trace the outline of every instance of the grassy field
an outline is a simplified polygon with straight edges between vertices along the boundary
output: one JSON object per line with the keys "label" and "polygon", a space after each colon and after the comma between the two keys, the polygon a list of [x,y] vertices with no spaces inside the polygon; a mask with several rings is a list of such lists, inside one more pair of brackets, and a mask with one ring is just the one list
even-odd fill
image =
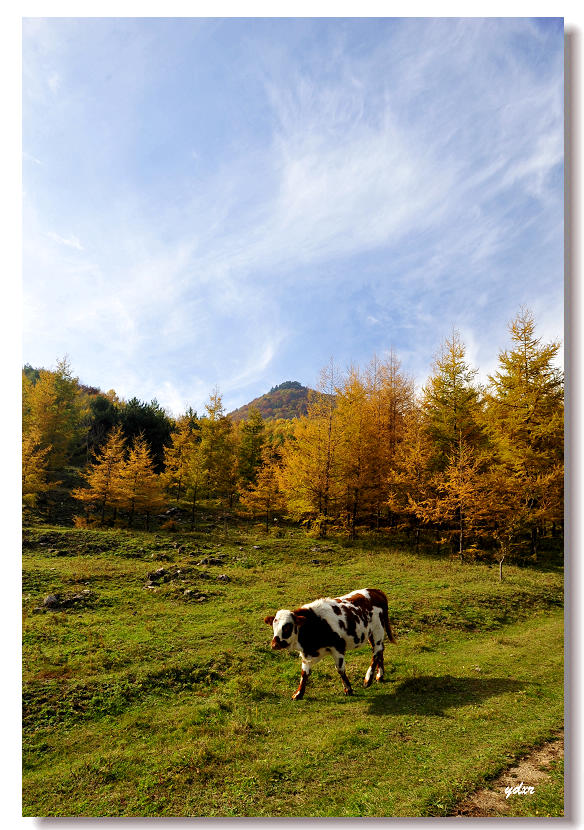
{"label": "grassy field", "polygon": [[[353,544],[337,541],[318,542],[292,530],[273,535],[243,529],[211,534],[177,534],[25,527],[23,544],[24,726],[23,814],[31,816],[447,816],[464,794],[490,780],[529,748],[547,740],[563,723],[563,623],[561,570],[507,567],[501,584],[497,568],[408,553],[368,538]],[[386,644],[386,682],[364,689],[360,683],[370,661],[369,646],[348,654],[347,671],[356,695],[346,698],[331,659],[316,665],[302,702],[291,701],[300,673],[299,657],[269,650],[270,631],[262,617],[325,595],[337,595],[361,587],[379,587],[387,593],[399,644]],[[537,801],[537,816],[560,815],[562,811],[560,773]],[[48,610],[42,603],[51,593],[60,605]],[[166,574],[149,579],[161,567]]]}

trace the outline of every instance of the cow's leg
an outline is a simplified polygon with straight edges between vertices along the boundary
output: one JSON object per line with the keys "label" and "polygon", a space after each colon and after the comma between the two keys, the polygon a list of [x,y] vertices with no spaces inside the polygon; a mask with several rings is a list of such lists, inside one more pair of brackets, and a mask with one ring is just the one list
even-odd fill
{"label": "cow's leg", "polygon": [[370,665],[366,673],[363,686],[368,687],[371,685],[373,679],[373,675],[377,666],[377,655],[373,652],[372,660]]}
{"label": "cow's leg", "polygon": [[384,648],[383,644],[384,632],[382,628],[378,625],[373,627],[368,639],[372,647],[372,660],[370,666],[367,671],[364,680],[364,686],[369,687],[372,682],[374,673],[377,681],[382,681],[384,676]]}
{"label": "cow's leg", "polygon": [[370,632],[368,639],[372,647],[372,660],[370,666],[367,671],[364,680],[364,686],[368,687],[372,684],[373,677],[377,664],[377,657],[375,647],[375,641],[373,636]]}
{"label": "cow's leg", "polygon": [[296,691],[292,697],[293,700],[297,700],[301,699],[304,695],[305,690],[308,677],[310,673],[310,664],[303,661],[302,666],[301,677],[299,685]]}
{"label": "cow's leg", "polygon": [[345,695],[352,695],[353,691],[345,670],[345,658],[343,654],[335,650],[333,654],[338,672],[343,684]]}
{"label": "cow's leg", "polygon": [[376,655],[377,665],[376,681],[382,682],[384,677],[384,647],[382,642],[379,650]]}

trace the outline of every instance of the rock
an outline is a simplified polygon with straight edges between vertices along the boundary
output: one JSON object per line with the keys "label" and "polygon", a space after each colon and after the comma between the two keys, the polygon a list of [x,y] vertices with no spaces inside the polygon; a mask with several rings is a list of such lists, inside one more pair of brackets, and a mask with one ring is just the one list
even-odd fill
{"label": "rock", "polygon": [[60,600],[55,594],[51,594],[44,598],[43,606],[50,609],[60,608]]}
{"label": "rock", "polygon": [[221,574],[216,578],[219,580],[225,582],[230,582],[231,580],[231,578],[226,574]]}

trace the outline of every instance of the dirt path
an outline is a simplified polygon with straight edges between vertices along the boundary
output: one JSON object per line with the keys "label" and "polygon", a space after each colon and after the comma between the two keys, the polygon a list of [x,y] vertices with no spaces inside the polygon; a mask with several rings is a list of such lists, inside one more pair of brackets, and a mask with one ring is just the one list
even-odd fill
{"label": "dirt path", "polygon": [[547,781],[549,777],[549,768],[552,762],[563,757],[564,753],[564,737],[562,732],[556,738],[537,749],[508,769],[491,782],[489,788],[481,788],[465,798],[457,807],[453,814],[457,816],[482,817],[512,815],[512,802],[506,798],[505,787],[513,788],[522,784],[528,787],[534,787]]}

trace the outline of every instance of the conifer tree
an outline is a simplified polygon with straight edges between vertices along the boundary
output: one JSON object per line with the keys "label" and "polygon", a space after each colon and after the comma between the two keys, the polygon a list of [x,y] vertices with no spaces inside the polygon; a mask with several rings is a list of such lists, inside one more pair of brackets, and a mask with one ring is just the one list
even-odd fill
{"label": "conifer tree", "polygon": [[35,507],[38,495],[48,489],[47,476],[47,457],[50,451],[50,446],[42,448],[40,444],[40,437],[35,429],[22,433],[22,492],[23,504],[29,507]]}
{"label": "conifer tree", "polygon": [[343,384],[337,392],[336,411],[339,424],[339,478],[344,496],[343,518],[353,539],[356,535],[356,527],[364,506],[371,502],[371,491],[374,484],[370,475],[372,455],[378,448],[372,446],[374,438],[372,421],[368,417],[368,406],[367,391],[359,370],[355,367],[351,367]]}
{"label": "conifer tree", "polygon": [[394,457],[403,435],[405,419],[412,405],[413,399],[413,383],[402,374],[399,361],[391,350],[388,357],[383,363],[375,355],[366,370],[367,403],[366,408],[369,426],[371,446],[368,453],[370,509],[374,517],[375,525],[379,528],[382,511],[388,504],[387,480]]}
{"label": "conifer tree", "polygon": [[194,530],[196,525],[196,510],[197,502],[206,479],[205,459],[203,453],[200,441],[195,440],[190,446],[187,461],[185,484],[185,489],[186,497],[191,501],[191,530]]}
{"label": "conifer tree", "polygon": [[116,509],[124,504],[126,487],[123,475],[125,460],[125,440],[120,425],[112,429],[105,444],[90,466],[85,476],[87,487],[77,488],[72,493],[74,498],[99,512],[100,516],[100,523],[104,525],[106,508]]}
{"label": "conifer tree", "polygon": [[435,360],[432,375],[423,389],[422,398],[422,407],[428,432],[434,446],[433,463],[436,470],[443,470],[452,460],[462,443],[469,447],[479,448],[484,441],[480,425],[481,409],[479,388],[475,383],[476,370],[471,369],[466,361],[466,350],[459,333],[455,330],[450,337],[445,340]]}
{"label": "conifer tree", "polygon": [[415,532],[415,547],[419,546],[421,525],[430,518],[418,507],[433,497],[435,493],[432,469],[433,455],[433,448],[420,407],[412,404],[404,420],[402,438],[395,451],[387,480],[389,509],[410,525],[410,529]]}
{"label": "conifer tree", "polygon": [[541,522],[561,520],[563,509],[563,380],[561,372],[554,364],[560,347],[559,341],[543,344],[535,333],[535,323],[532,313],[523,308],[509,326],[513,348],[499,353],[499,369],[489,380],[487,395],[486,428],[494,445],[498,460],[521,489],[530,539],[532,555],[536,556],[538,527]]}
{"label": "conifer tree", "polygon": [[142,513],[145,517],[146,530],[149,530],[151,515],[163,508],[164,502],[159,477],[155,472],[150,448],[144,436],[138,434],[134,439],[126,461],[122,468],[121,476],[123,489],[120,504],[129,511],[128,527],[132,526],[135,513]]}
{"label": "conifer tree", "polygon": [[451,529],[458,535],[458,550],[462,557],[466,539],[465,532],[474,524],[470,516],[469,493],[479,487],[480,455],[486,442],[481,424],[482,412],[479,387],[475,383],[476,370],[471,369],[467,363],[465,346],[458,332],[454,330],[451,337],[446,339],[435,361],[433,374],[422,391],[422,410],[425,426],[432,445],[431,469],[434,473],[433,480],[434,494],[430,498],[415,504],[418,515],[423,522],[433,522]]}
{"label": "conifer tree", "polygon": [[262,451],[265,440],[265,426],[264,421],[258,409],[253,407],[248,416],[239,426],[238,467],[238,476],[241,488],[245,489],[256,482],[258,471],[262,464]]}
{"label": "conifer tree", "polygon": [[25,434],[34,431],[41,448],[49,448],[47,455],[47,479],[53,483],[62,476],[64,469],[82,445],[82,424],[84,415],[77,378],[73,377],[67,357],[57,362],[56,370],[52,371],[41,369],[36,383],[25,382],[23,386],[23,430]]}
{"label": "conifer tree", "polygon": [[311,521],[317,533],[325,536],[328,522],[337,515],[342,496],[342,485],[340,475],[340,425],[336,403],[336,394],[338,390],[338,372],[332,361],[328,367],[322,371],[318,391],[309,398],[307,415],[299,418],[294,431],[294,438],[285,447],[283,455],[282,484],[291,513],[298,518]]}
{"label": "conifer tree", "polygon": [[164,448],[164,472],[161,476],[161,480],[167,490],[175,499],[177,504],[186,487],[190,457],[197,439],[189,418],[185,417],[179,420],[174,431],[171,435],[171,445]]}
{"label": "conifer tree", "polygon": [[285,509],[286,502],[280,486],[280,479],[279,456],[268,447],[264,451],[262,457],[263,463],[257,475],[255,484],[251,484],[249,488],[242,493],[240,500],[243,508],[254,514],[260,513],[265,515],[265,530],[269,532],[270,520],[275,512],[280,512]]}
{"label": "conifer tree", "polygon": [[201,420],[201,450],[205,472],[205,484],[210,495],[224,502],[231,501],[235,491],[236,475],[236,455],[232,421],[226,416],[221,396],[215,389],[206,405],[207,416]]}

